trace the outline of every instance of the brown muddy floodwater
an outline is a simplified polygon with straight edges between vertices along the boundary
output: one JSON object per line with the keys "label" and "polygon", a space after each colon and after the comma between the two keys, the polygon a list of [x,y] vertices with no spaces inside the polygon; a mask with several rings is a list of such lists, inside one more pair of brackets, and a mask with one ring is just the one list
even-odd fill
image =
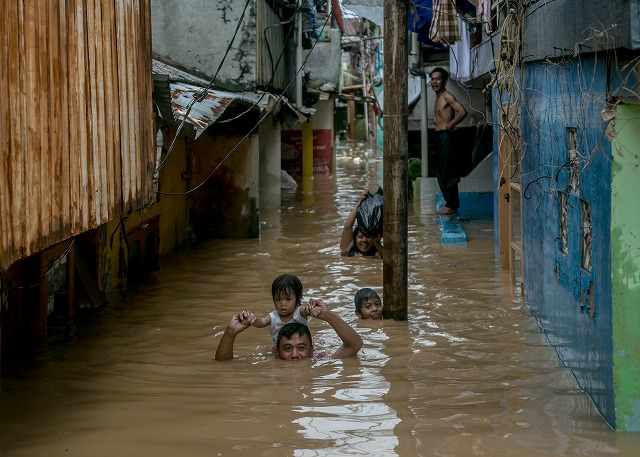
{"label": "brown muddy floodwater", "polygon": [[[74,341],[52,346],[43,354],[3,370],[0,400],[0,456],[103,456],[107,457],[256,456],[634,456],[640,454],[639,434],[616,434],[611,430],[559,360],[505,276],[494,264],[492,224],[488,219],[463,222],[470,241],[464,246],[442,246],[435,216],[416,200],[409,204],[409,321],[358,322],[353,309],[353,294],[361,287],[374,287],[382,296],[382,260],[340,257],[338,245],[343,222],[363,187],[377,181],[377,164],[340,159],[336,177],[315,179],[312,192],[285,192],[281,211],[262,212],[263,227],[261,240],[212,240],[184,254],[163,260],[162,270],[151,275],[134,291],[80,320]],[[365,343],[359,357],[343,360],[318,359],[294,363],[271,360],[269,329],[250,328],[238,337],[234,361],[214,362],[215,348],[232,313],[249,309],[262,316],[273,309],[270,288],[273,278],[284,272],[296,274],[303,282],[305,298],[322,298],[361,334]],[[317,349],[330,351],[340,344],[326,323],[315,319],[311,325]]]}

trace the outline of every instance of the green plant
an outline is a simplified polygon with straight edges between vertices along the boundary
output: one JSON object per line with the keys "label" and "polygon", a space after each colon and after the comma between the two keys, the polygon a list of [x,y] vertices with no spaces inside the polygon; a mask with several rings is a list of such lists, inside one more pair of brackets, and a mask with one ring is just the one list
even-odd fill
{"label": "green plant", "polygon": [[410,158],[408,161],[408,175],[410,182],[422,176],[422,164],[421,159],[417,158]]}

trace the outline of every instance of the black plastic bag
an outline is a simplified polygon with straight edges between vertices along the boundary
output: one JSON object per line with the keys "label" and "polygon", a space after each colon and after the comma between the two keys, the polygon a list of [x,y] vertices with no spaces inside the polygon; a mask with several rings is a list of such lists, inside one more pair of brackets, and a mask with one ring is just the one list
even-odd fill
{"label": "black plastic bag", "polygon": [[377,235],[382,235],[383,231],[383,193],[382,188],[379,187],[376,193],[368,193],[360,203],[357,209],[357,219],[358,227],[363,235],[367,237],[373,237]]}

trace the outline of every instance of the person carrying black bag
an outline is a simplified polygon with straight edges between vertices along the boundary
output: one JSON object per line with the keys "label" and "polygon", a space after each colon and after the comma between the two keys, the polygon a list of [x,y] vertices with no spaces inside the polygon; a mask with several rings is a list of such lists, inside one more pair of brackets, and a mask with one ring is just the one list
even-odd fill
{"label": "person carrying black bag", "polygon": [[[341,256],[354,256],[358,255],[367,256],[376,256],[383,258],[382,231],[382,190],[380,187],[376,193],[371,193],[367,188],[362,192],[359,199],[351,211],[346,220],[342,233],[340,245]],[[358,224],[354,229],[354,227],[357,218]]]}

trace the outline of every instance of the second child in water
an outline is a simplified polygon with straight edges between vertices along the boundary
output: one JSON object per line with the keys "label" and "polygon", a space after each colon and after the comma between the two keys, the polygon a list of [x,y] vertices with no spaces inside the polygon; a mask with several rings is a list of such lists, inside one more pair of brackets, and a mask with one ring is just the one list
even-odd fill
{"label": "second child in water", "polygon": [[356,315],[361,319],[371,319],[378,320],[383,319],[383,304],[377,292],[370,288],[361,288],[356,294],[354,298],[355,308]]}

